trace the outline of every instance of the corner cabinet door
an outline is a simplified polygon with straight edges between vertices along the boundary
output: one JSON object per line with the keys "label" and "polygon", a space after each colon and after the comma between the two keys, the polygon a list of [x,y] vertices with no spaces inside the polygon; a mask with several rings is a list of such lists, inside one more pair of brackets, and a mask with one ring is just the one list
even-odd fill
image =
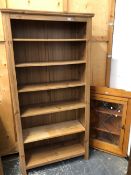
{"label": "corner cabinet door", "polygon": [[96,148],[122,156],[123,156],[123,145],[125,129],[125,124],[127,108],[127,99],[123,98],[112,97],[99,95],[95,95],[91,97],[91,118],[90,137],[90,145]]}
{"label": "corner cabinet door", "polygon": [[7,0],[7,8],[15,9],[28,10],[46,11],[58,12],[62,12],[63,10],[63,0]]}

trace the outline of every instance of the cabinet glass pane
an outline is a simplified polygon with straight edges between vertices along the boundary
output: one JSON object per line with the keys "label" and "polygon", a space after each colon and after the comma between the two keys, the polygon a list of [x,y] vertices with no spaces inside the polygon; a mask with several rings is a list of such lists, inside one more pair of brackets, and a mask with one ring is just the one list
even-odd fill
{"label": "cabinet glass pane", "polygon": [[113,144],[118,145],[119,145],[120,141],[120,136],[122,124],[122,117],[123,105],[115,103],[103,101],[96,100],[92,100],[91,103],[91,135],[92,139],[96,139]]}

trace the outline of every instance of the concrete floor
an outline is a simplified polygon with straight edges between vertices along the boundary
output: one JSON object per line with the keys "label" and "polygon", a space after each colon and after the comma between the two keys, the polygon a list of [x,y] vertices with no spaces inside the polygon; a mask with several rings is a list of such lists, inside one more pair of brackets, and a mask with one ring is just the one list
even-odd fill
{"label": "concrete floor", "polygon": [[[90,159],[88,160],[84,160],[83,157],[80,157],[64,161],[50,165],[39,168],[29,171],[29,175],[125,175],[127,170],[127,164],[128,164],[126,159],[115,156],[105,153],[95,150],[91,150],[90,153]],[[18,156],[16,155],[14,156],[10,156],[3,159],[3,164],[5,175],[20,175],[19,167]]]}

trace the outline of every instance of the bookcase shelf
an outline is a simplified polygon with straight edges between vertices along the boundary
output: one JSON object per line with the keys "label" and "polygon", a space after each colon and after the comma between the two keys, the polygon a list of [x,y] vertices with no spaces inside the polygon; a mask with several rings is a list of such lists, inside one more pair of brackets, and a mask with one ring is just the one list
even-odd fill
{"label": "bookcase shelf", "polygon": [[51,62],[47,62],[41,63],[43,62],[39,63],[26,63],[16,64],[17,69],[18,68],[21,67],[19,68],[26,67],[39,67],[50,66],[54,66],[69,65],[84,64],[87,62],[84,60],[77,60],[75,61],[62,61],[64,62],[60,61]]}
{"label": "bookcase shelf", "polygon": [[74,101],[76,102],[63,102],[52,105],[45,106],[41,104],[37,105],[32,105],[24,107],[21,110],[21,117],[29,117],[33,116],[42,115],[53,113],[59,112],[72,110],[77,109],[85,108],[85,106],[86,106],[84,102],[78,102]]}
{"label": "bookcase shelf", "polygon": [[82,42],[80,41],[84,42],[82,41],[88,41],[85,39],[39,39],[35,38],[31,39],[30,37],[30,39],[26,38],[14,38],[13,41],[18,42]]}
{"label": "bookcase shelf", "polygon": [[11,91],[12,93],[17,132],[21,171],[22,175],[27,175],[27,170],[55,162],[83,155],[87,159],[89,155],[89,113],[86,111],[89,111],[90,89],[90,62],[91,36],[92,20],[93,14],[82,15],[78,14],[74,14],[73,21],[69,21],[67,20],[70,14],[66,14],[63,16],[56,14],[54,19],[54,14],[42,15],[38,14],[30,15],[26,14],[11,16],[14,14],[5,14],[6,21],[5,32],[6,48],[10,56],[9,61],[11,82]]}
{"label": "bookcase shelf", "polygon": [[49,83],[37,84],[25,85],[19,86],[18,91],[20,93],[28,92],[41,91],[56,89],[69,88],[74,87],[85,86],[85,83],[80,81],[65,81],[65,82]]}
{"label": "bookcase shelf", "polygon": [[29,169],[35,168],[41,166],[56,162],[71,158],[84,155],[85,153],[84,147],[79,143],[78,144],[64,145],[59,145],[59,144],[54,147],[55,146],[45,147],[47,148],[41,147],[40,147],[30,150],[26,152],[27,157],[26,160],[26,168]]}
{"label": "bookcase shelf", "polygon": [[25,144],[28,143],[34,142],[47,139],[63,136],[77,133],[84,132],[85,130],[85,129],[79,121],[75,120],[71,121],[70,121],[59,123],[49,125],[34,127],[35,128],[30,128],[23,130],[23,139]]}

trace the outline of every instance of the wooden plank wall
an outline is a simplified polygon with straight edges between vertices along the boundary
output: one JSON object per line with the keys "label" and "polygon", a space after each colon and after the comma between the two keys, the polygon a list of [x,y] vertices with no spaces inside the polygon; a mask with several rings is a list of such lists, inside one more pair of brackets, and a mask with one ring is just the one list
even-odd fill
{"label": "wooden plank wall", "polygon": [[91,58],[91,85],[94,86],[102,86],[109,85],[110,71],[110,65],[111,61],[112,60],[108,61],[108,55],[112,55],[112,34],[113,28],[111,24],[113,22],[114,18],[115,0],[68,0],[68,11],[71,12],[75,12],[86,13],[88,12],[95,13],[95,16],[93,20],[93,29],[92,33],[93,37],[92,47]]}
{"label": "wooden plank wall", "polygon": [[[60,12],[71,12],[86,13],[88,12],[95,13],[95,16],[93,20],[93,32],[91,58],[91,85],[98,86],[102,86],[109,85],[110,71],[111,56],[112,48],[112,36],[113,28],[111,24],[114,20],[114,14],[115,0],[57,0],[18,0],[0,0],[0,8],[20,9],[29,10],[55,11]],[[10,89],[9,82],[9,75],[6,64],[6,57],[4,39],[3,29],[1,15],[0,13],[0,52],[2,56],[0,58],[0,125],[0,140],[2,140],[2,143],[0,143],[0,154],[3,155],[17,151],[17,146],[16,135],[12,105]],[[108,55],[110,56],[108,59]]]}

